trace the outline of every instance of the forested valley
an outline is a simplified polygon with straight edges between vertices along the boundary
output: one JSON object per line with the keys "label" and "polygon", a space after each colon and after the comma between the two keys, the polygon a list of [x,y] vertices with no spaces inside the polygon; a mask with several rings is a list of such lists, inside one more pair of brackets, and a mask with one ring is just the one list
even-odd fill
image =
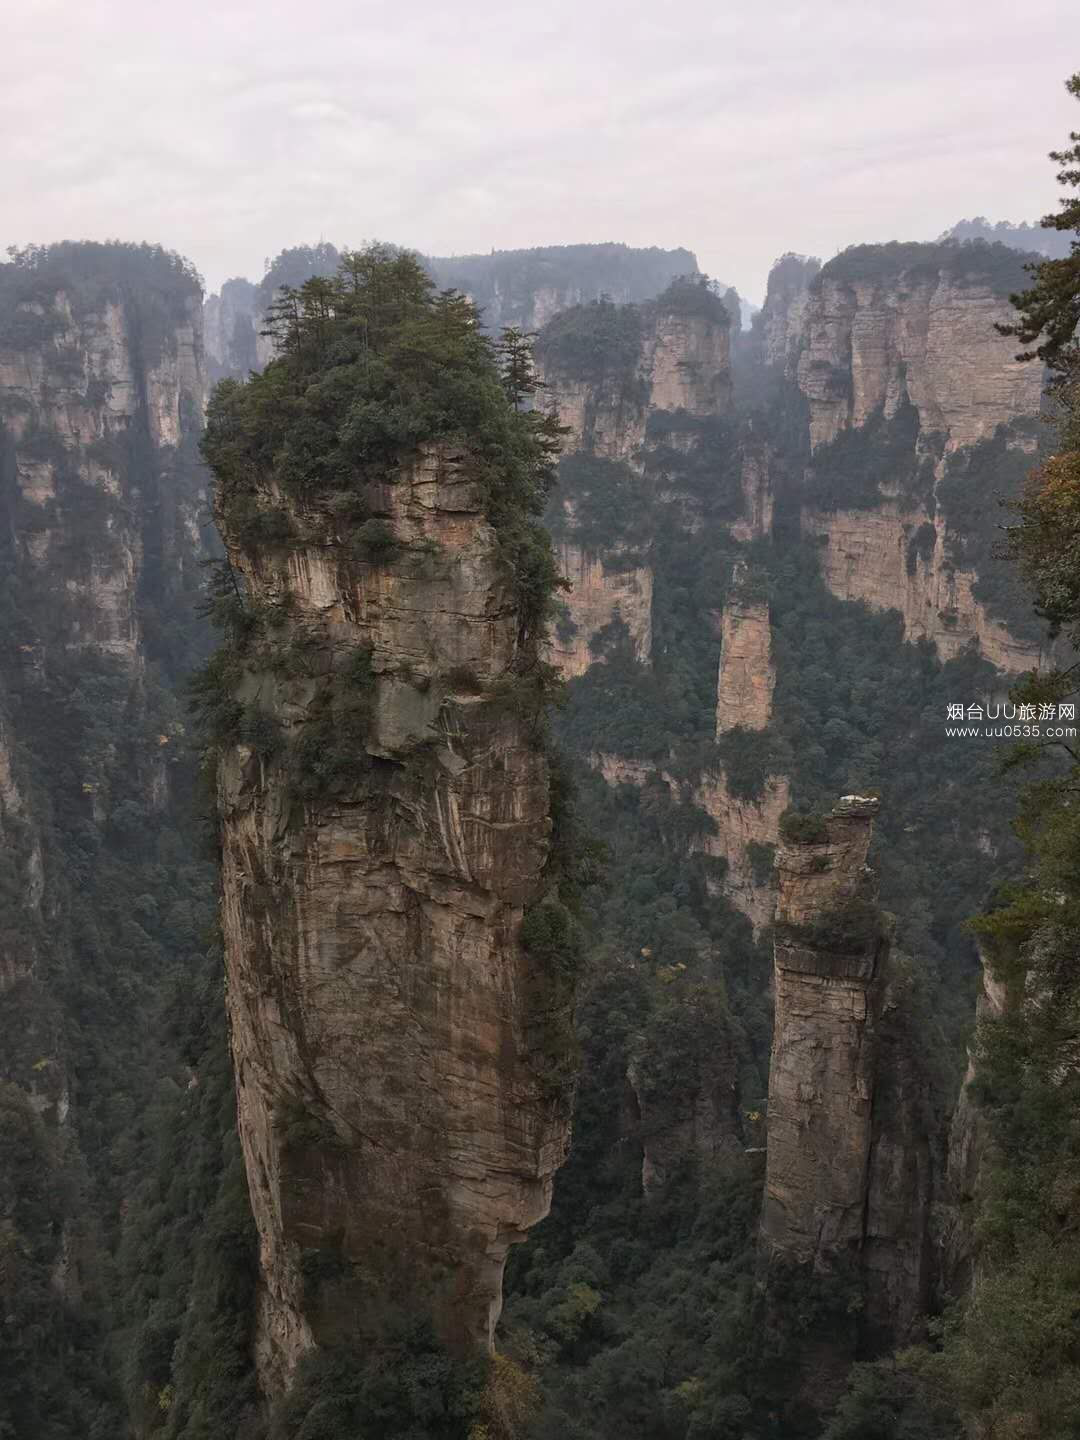
{"label": "forested valley", "polygon": [[1075,720],[1080,623],[1080,137],[1054,157],[1065,198],[1040,226],[964,221],[936,242],[855,243],[829,260],[783,253],[760,309],[699,269],[692,250],[579,244],[438,259],[390,244],[297,247],[208,297],[192,263],[160,245],[63,241],[12,251],[0,270],[0,878],[0,1440],[796,1440],[1062,1440],[1080,1434],[1080,831]]}

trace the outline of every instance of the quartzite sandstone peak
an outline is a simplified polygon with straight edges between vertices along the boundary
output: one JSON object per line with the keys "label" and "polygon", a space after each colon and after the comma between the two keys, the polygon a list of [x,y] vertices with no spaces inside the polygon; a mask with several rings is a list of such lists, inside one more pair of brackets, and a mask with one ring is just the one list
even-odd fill
{"label": "quartzite sandstone peak", "polygon": [[[849,432],[897,421],[910,406],[914,452],[925,473],[917,494],[904,492],[886,465],[874,478],[882,491],[874,505],[845,503],[843,495],[824,508],[808,503],[803,514],[803,530],[820,544],[823,577],[835,595],[902,613],[907,639],[932,639],[944,660],[956,656],[974,641],[993,665],[1015,673],[1040,664],[1041,645],[1011,633],[1005,618],[979,598],[980,575],[955,559],[956,537],[947,506],[941,504],[940,482],[968,451],[1008,427],[1008,444],[1029,452],[1035,443],[1027,428],[1041,409],[1042,366],[1016,359],[1016,340],[997,331],[1012,318],[1008,292],[1023,285],[1022,258],[1000,246],[973,245],[858,246],[831,261],[793,301],[789,285],[771,287],[764,320],[771,361],[782,361],[796,380],[807,409],[809,440],[815,466],[829,466],[831,449]],[[1000,499],[989,483],[982,503],[992,508]],[[863,468],[882,464],[868,455]]]}
{"label": "quartzite sandstone peak", "polygon": [[369,730],[357,744],[361,773],[326,796],[297,799],[285,769],[241,744],[225,752],[218,772],[224,871],[223,916],[241,1133],[261,1247],[259,1361],[265,1387],[279,1390],[306,1349],[321,1342],[354,1343],[394,1305],[429,1317],[452,1348],[489,1348],[500,1307],[502,1271],[508,1247],[544,1215],[568,1139],[567,1100],[544,1083],[533,1047],[534,974],[519,937],[523,908],[539,895],[551,830],[548,763],[521,713],[480,693],[507,678],[517,643],[517,608],[466,448],[428,445],[385,484],[368,487],[368,506],[391,528],[400,550],[382,563],[345,564],[326,516],[294,516],[309,538],[286,551],[252,551],[221,520],[230,555],[256,603],[287,603],[281,641],[306,656],[302,680],[266,671],[249,679],[250,695],[294,742],[318,724],[344,671],[358,664],[368,671]]}
{"label": "quartzite sandstone peak", "polygon": [[877,799],[849,794],[825,818],[783,827],[777,863],[779,883],[774,952],[775,1017],[769,1083],[767,1168],[761,1231],[769,1294],[792,1268],[807,1267],[815,1275],[855,1288],[860,1318],[827,1344],[811,1343],[801,1356],[799,1385],[803,1398],[818,1407],[833,1400],[852,1354],[873,1352],[910,1336],[928,1307],[934,1282],[930,1240],[931,1207],[944,1137],[928,1123],[927,1083],[919,1055],[925,1039],[910,1023],[908,963],[891,949],[891,918],[877,909],[874,877],[866,863]]}

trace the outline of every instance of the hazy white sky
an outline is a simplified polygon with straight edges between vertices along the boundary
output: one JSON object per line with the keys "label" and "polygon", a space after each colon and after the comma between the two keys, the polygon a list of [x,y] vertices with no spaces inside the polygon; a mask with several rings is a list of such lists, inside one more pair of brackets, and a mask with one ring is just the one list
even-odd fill
{"label": "hazy white sky", "polygon": [[759,300],[771,260],[787,249],[829,257],[849,242],[931,238],[961,217],[1032,219],[1056,205],[1057,189],[1046,153],[1080,125],[1080,107],[1064,93],[1063,79],[1080,65],[1080,4],[1075,0],[662,0],[443,0],[290,0],[0,0],[4,34],[0,70],[0,244],[111,237],[157,240],[192,257],[213,288],[233,273],[259,278],[264,258],[289,245],[325,238],[344,245],[380,237],[436,254],[609,239],[694,249],[703,268]]}

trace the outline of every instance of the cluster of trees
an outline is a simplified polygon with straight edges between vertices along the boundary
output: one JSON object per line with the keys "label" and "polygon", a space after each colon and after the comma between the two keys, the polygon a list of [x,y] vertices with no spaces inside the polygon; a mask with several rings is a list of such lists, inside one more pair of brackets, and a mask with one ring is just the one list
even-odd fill
{"label": "cluster of trees", "polygon": [[819,277],[847,283],[882,279],[902,272],[907,280],[935,282],[942,275],[956,285],[988,285],[1004,297],[1017,290],[1025,281],[1025,257],[1015,249],[1001,242],[975,239],[962,244],[948,239],[931,246],[921,242],[895,242],[850,246],[823,266]]}

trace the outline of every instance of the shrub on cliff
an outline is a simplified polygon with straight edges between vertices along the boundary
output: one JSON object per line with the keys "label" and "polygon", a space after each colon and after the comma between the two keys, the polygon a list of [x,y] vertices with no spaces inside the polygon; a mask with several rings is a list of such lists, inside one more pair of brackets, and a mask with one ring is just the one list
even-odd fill
{"label": "shrub on cliff", "polygon": [[731,317],[722,299],[707,276],[699,273],[676,277],[655,301],[657,312],[665,314],[700,317],[726,328],[730,325]]}
{"label": "shrub on cliff", "polygon": [[588,304],[572,307],[559,314],[545,327],[538,340],[537,353],[548,372],[556,372],[563,377],[596,385],[609,381],[629,385],[636,369],[641,349],[641,321],[638,306],[618,306],[606,297]]}
{"label": "shrub on cliff", "polygon": [[781,838],[788,843],[818,844],[828,842],[828,830],[824,816],[817,813],[808,813],[790,809],[781,816],[779,824]]}
{"label": "shrub on cliff", "polygon": [[547,538],[537,524],[553,480],[561,432],[554,415],[530,406],[537,390],[525,337],[509,333],[497,344],[483,333],[475,306],[452,290],[437,294],[415,255],[377,245],[343,255],[337,275],[313,277],[297,290],[284,286],[270,309],[267,324],[277,355],[264,371],[244,382],[222,381],[210,401],[203,450],[217,480],[219,513],[240,540],[250,529],[250,505],[268,505],[267,491],[277,485],[302,509],[357,520],[356,559],[383,564],[397,552],[383,522],[367,518],[359,487],[375,481],[390,483],[424,445],[436,442],[460,443],[468,458],[468,475],[482,487],[486,511],[516,586],[524,634],[536,638],[546,620],[557,578]]}

